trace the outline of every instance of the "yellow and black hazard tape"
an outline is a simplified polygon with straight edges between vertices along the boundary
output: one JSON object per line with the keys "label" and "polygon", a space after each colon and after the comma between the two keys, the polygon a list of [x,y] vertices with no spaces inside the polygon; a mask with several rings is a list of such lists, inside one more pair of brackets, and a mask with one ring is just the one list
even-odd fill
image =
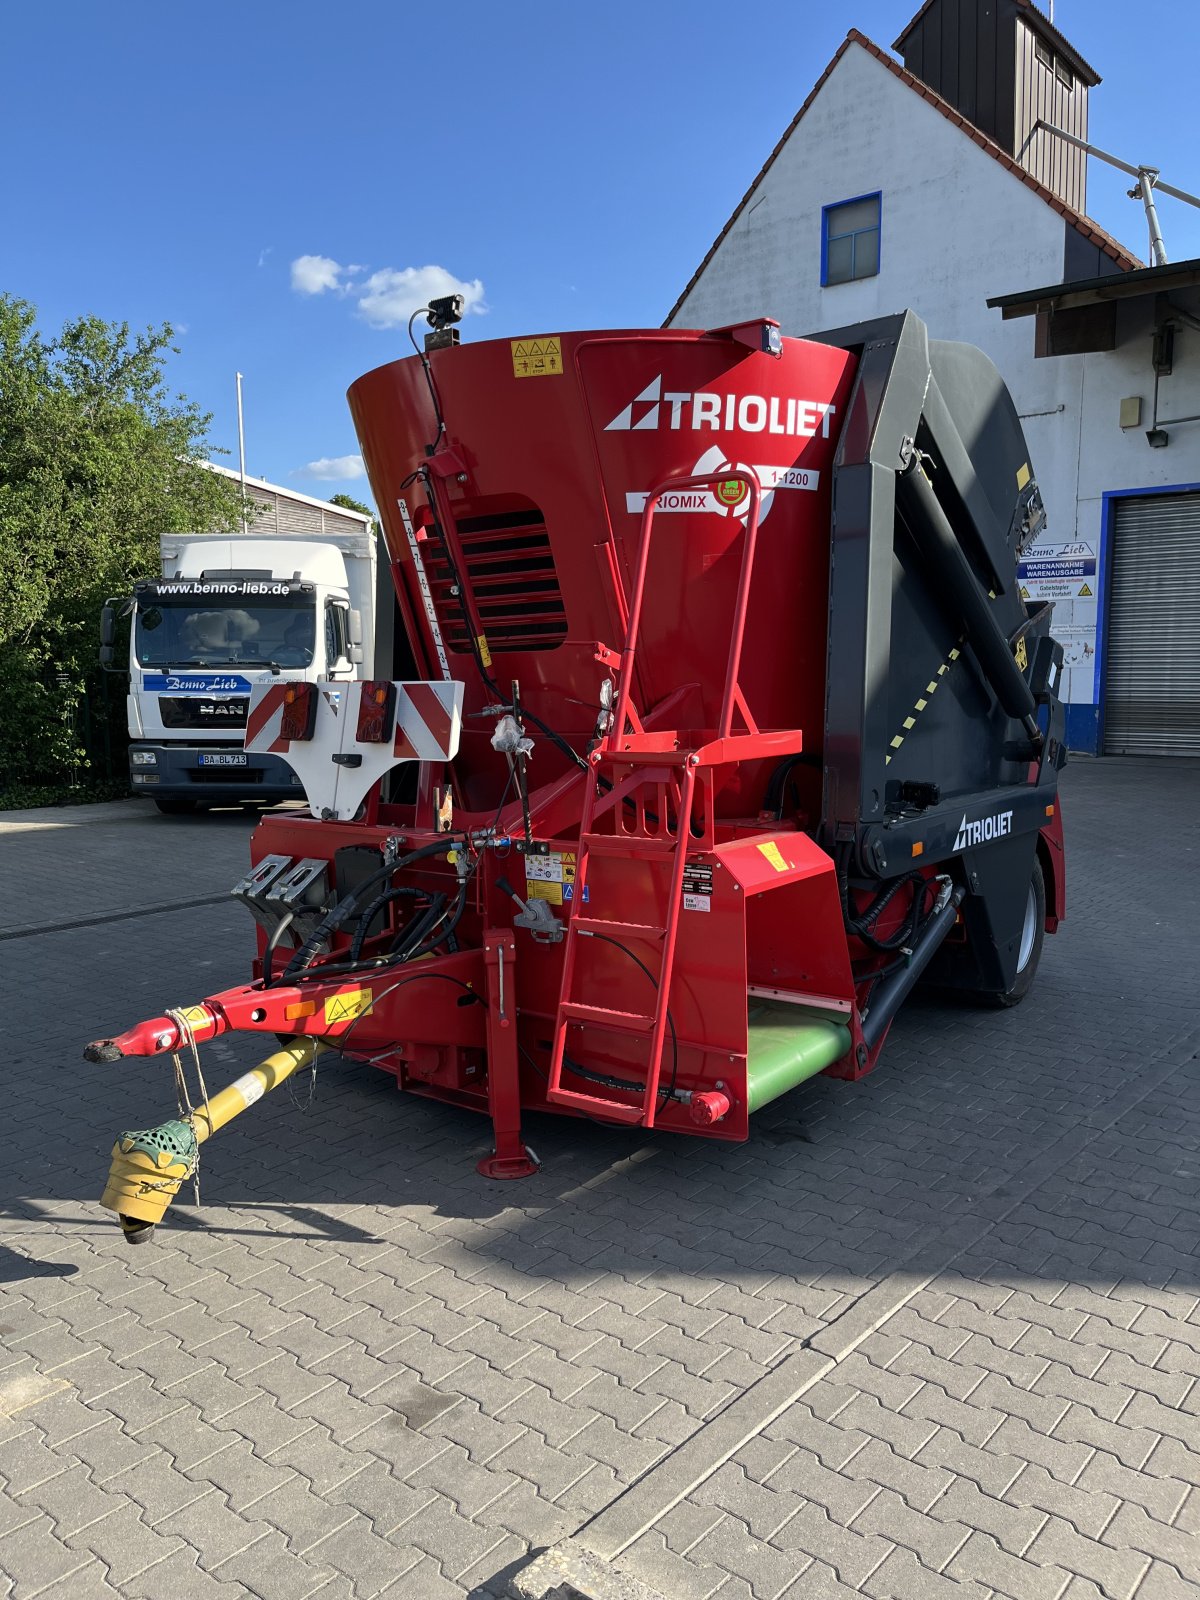
{"label": "yellow and black hazard tape", "polygon": [[885,757],[885,765],[890,764],[894,754],[901,748],[907,735],[912,731],[920,714],[926,709],[941,682],[949,671],[951,666],[960,656],[962,639],[952,648],[945,659],[937,668],[935,673],[926,686],[921,696],[917,698],[912,713],[904,719],[902,729],[890,742],[890,752]]}

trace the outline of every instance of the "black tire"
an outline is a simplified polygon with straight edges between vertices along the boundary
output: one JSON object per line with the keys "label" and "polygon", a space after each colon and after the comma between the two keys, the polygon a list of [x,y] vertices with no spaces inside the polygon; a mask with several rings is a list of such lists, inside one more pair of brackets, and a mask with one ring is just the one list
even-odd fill
{"label": "black tire", "polygon": [[169,796],[159,797],[155,796],[154,803],[161,814],[173,816],[192,815],[197,811],[198,802],[190,798]]}
{"label": "black tire", "polygon": [[1004,992],[993,993],[987,996],[988,1003],[997,1008],[1012,1008],[1022,1001],[1032,986],[1040,959],[1045,936],[1046,902],[1044,879],[1040,861],[1035,857],[1027,902],[1019,952],[1017,972],[1012,987]]}

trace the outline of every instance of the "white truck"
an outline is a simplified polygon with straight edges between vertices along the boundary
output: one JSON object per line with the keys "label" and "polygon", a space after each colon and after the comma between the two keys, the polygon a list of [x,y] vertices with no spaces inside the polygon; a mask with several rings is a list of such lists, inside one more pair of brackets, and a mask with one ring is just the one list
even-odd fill
{"label": "white truck", "polygon": [[260,517],[247,535],[163,535],[161,542],[162,576],[135,584],[131,602],[107,601],[101,621],[102,656],[112,657],[117,611],[131,612],[128,707],[130,776],[134,792],[152,797],[161,812],[180,815],[210,804],[264,803],[303,798],[301,782],[280,755],[246,751],[243,740],[249,699],[254,685],[292,681],[348,681],[372,675],[376,643],[377,541],[369,517],[328,505],[310,531],[296,531],[294,522]]}

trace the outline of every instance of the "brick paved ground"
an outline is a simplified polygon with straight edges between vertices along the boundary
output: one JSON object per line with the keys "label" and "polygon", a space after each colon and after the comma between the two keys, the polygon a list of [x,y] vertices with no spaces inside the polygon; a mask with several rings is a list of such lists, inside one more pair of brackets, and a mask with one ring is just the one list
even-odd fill
{"label": "brick paved ground", "polygon": [[[1024,1007],[1002,1015],[915,1001],[893,1033],[884,1068],[858,1087],[819,1080],[764,1112],[747,1147],[722,1147],[544,1119],[528,1130],[544,1169],[525,1184],[490,1185],[473,1173],[488,1131],[467,1114],[402,1097],[367,1067],[327,1066],[307,1115],[280,1090],[207,1149],[202,1213],[182,1204],[155,1244],[131,1251],[96,1204],[114,1132],[169,1115],[173,1098],[163,1062],[85,1067],[81,1042],[242,977],[250,919],[220,903],[7,941],[0,1381],[0,1589],[26,1597],[399,1597],[498,1596],[529,1552],[577,1531],[672,1600],[834,1596],[1156,1600],[1200,1593],[1200,1272],[1196,1261],[1200,1123],[1195,766],[1111,761],[1070,767],[1065,780],[1072,913]],[[238,819],[163,819],[146,815],[0,833],[0,869],[25,889],[7,921],[71,922],[134,906],[217,895],[239,872],[250,824]],[[675,1449],[725,1406],[811,1339],[835,1342],[863,1291],[899,1283],[908,1300],[700,1484],[689,1485]],[[255,1052],[221,1041],[205,1050],[210,1083],[231,1077]],[[628,1538],[611,1533],[629,1503],[646,1508]],[[588,1521],[638,1478],[641,1487],[588,1530]]]}

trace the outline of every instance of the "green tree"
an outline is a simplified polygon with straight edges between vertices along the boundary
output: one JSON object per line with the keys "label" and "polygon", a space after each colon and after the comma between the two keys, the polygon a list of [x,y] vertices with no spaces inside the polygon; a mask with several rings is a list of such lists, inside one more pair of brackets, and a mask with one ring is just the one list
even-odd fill
{"label": "green tree", "polygon": [[378,518],[368,505],[343,492],[339,492],[329,498],[329,503],[342,508],[364,514],[371,517],[371,532],[376,533],[379,527]]}
{"label": "green tree", "polygon": [[238,525],[238,486],[203,467],[209,418],[183,396],[168,393],[164,375],[174,333],[168,324],[140,332],[90,316],[72,320],[51,340],[38,332],[35,308],[18,299],[0,295],[0,679],[5,703],[0,722],[0,805],[21,804],[87,786],[103,768],[102,752],[108,751],[110,774],[122,773],[123,692],[104,695],[97,661],[99,608],[107,595],[125,595],[134,580],[158,571],[158,537],[161,532],[214,531]]}

